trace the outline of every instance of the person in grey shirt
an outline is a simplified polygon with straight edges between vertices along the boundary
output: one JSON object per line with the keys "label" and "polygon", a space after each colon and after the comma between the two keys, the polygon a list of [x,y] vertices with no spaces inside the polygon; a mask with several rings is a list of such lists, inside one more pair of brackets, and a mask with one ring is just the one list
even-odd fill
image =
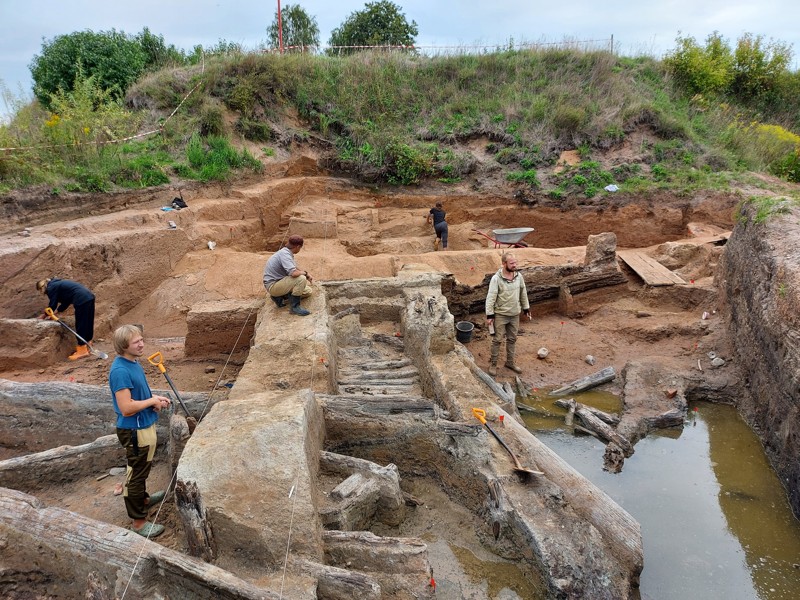
{"label": "person in grey shirt", "polygon": [[297,234],[288,238],[286,245],[270,257],[265,266],[263,277],[263,283],[271,298],[280,309],[288,301],[291,313],[301,316],[310,315],[309,311],[300,306],[301,299],[309,296],[312,292],[311,283],[313,279],[307,272],[298,268],[294,256],[299,253],[303,246],[304,242],[303,238]]}
{"label": "person in grey shirt", "polygon": [[529,301],[525,282],[522,274],[517,271],[517,261],[513,253],[507,252],[501,256],[502,266],[494,275],[490,281],[485,305],[486,321],[491,333],[493,328],[489,374],[493,377],[497,375],[497,366],[500,350],[500,346],[505,338],[506,346],[506,358],[505,367],[516,373],[521,374],[523,370],[515,364],[515,346],[519,325],[519,316],[522,311],[531,320]]}

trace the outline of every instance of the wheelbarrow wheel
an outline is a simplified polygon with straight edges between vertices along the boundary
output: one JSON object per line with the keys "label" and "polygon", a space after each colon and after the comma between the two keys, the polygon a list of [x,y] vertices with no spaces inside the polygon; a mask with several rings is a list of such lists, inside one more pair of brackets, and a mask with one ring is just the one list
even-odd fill
{"label": "wheelbarrow wheel", "polygon": [[522,241],[521,241],[512,245],[512,247],[517,248],[527,248],[528,246],[528,244]]}

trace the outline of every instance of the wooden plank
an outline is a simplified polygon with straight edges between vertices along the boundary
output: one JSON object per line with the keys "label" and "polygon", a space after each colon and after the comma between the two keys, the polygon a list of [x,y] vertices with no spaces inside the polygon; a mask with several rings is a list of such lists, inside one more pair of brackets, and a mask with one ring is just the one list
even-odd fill
{"label": "wooden plank", "polygon": [[682,278],[665,267],[661,263],[641,252],[633,250],[617,251],[618,256],[632,269],[642,278],[647,285],[656,286],[663,286],[686,283]]}

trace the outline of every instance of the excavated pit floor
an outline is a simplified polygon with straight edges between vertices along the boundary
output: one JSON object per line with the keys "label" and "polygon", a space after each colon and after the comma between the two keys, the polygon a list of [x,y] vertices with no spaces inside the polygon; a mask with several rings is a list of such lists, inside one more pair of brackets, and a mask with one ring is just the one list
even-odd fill
{"label": "excavated pit floor", "polygon": [[[443,198],[450,223],[451,252],[432,252],[433,234],[423,219],[438,197],[386,197],[337,189],[329,195],[307,193],[299,203],[286,202],[268,228],[242,234],[224,219],[210,219],[195,230],[191,249],[151,282],[153,292],[129,310],[123,311],[98,334],[98,346],[111,354],[109,329],[126,321],[144,324],[147,350],[162,350],[173,380],[184,391],[212,392],[223,398],[246,358],[245,354],[190,357],[184,355],[185,309],[195,302],[224,298],[253,299],[264,297],[259,278],[266,258],[293,229],[306,233],[307,242],[297,261],[320,279],[341,280],[391,276],[406,263],[424,263],[431,269],[451,273],[462,283],[475,286],[498,267],[500,252],[473,230],[531,226],[537,229],[527,240],[532,247],[516,250],[521,267],[551,264],[580,264],[587,235],[608,231],[617,232],[619,247],[648,248],[655,255],[670,256],[689,284],[664,288],[649,288],[623,265],[629,283],[575,296],[576,312],[571,318],[560,315],[554,301],[533,307],[534,321],[522,323],[517,350],[525,382],[535,389],[556,386],[612,365],[619,373],[628,361],[645,355],[668,356],[692,365],[712,350],[724,356],[729,350],[716,310],[713,271],[720,251],[675,253],[654,247],[667,241],[692,237],[683,214],[674,205],[661,212],[651,202],[571,213],[523,208],[509,201],[489,203],[473,198]],[[446,498],[436,484],[410,480],[407,485],[424,501],[402,527],[384,534],[418,535],[431,544],[431,563],[443,575],[442,597],[534,597],[535,592],[514,564],[503,562],[483,551],[472,530],[474,517],[463,510],[439,511]],[[117,478],[96,476],[42,493],[41,500],[123,527],[127,521],[122,500],[112,494]],[[90,359],[75,364],[63,362],[31,369],[13,368],[0,372],[0,378],[26,382],[65,381],[106,385],[108,362]],[[694,231],[716,233],[732,226],[729,206],[717,207],[709,200],[689,219],[708,219]],[[482,368],[488,367],[489,343],[480,314],[458,316],[477,324],[468,348]],[[157,541],[168,547],[185,552],[179,520],[169,503],[158,518],[169,531]],[[169,482],[163,454],[159,454],[150,482],[153,490]],[[337,222],[336,237],[314,225],[331,214]],[[230,230],[229,240],[219,239],[215,251],[204,247],[210,234]],[[156,368],[145,365],[152,387],[166,388]],[[50,233],[63,242],[71,239],[69,228],[50,226]],[[173,212],[162,216],[155,205],[144,210],[157,222],[176,217]],[[375,330],[392,336],[396,323],[371,324]],[[84,281],[89,274],[74,269],[59,274]],[[98,298],[99,309],[119,303],[116,298]],[[263,196],[266,185],[245,191],[243,195]],[[551,352],[545,361],[535,355],[542,346]],[[513,374],[502,369],[498,379],[513,381]],[[596,366],[585,363],[587,354],[595,356]],[[616,381],[605,388],[619,393]],[[103,218],[111,232],[113,217]],[[120,294],[133,280],[115,288]],[[176,303],[171,292],[182,287]],[[212,203],[198,198],[197,207]],[[31,315],[5,314],[17,318]]]}

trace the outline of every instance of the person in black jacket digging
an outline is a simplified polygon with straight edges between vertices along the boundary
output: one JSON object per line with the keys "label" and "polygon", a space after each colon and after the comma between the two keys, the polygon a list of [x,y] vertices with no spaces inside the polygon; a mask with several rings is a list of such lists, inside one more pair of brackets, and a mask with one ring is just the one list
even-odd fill
{"label": "person in black jacket digging", "polygon": [[[41,280],[36,283],[36,289],[49,297],[49,308],[57,314],[64,312],[70,305],[74,305],[77,334],[86,342],[90,344],[93,338],[95,309],[95,295],[83,285],[73,281],[54,277]],[[84,343],[78,340],[75,352],[68,357],[71,360],[76,360],[90,355],[89,347]],[[45,319],[47,314],[43,314],[38,318]]]}

